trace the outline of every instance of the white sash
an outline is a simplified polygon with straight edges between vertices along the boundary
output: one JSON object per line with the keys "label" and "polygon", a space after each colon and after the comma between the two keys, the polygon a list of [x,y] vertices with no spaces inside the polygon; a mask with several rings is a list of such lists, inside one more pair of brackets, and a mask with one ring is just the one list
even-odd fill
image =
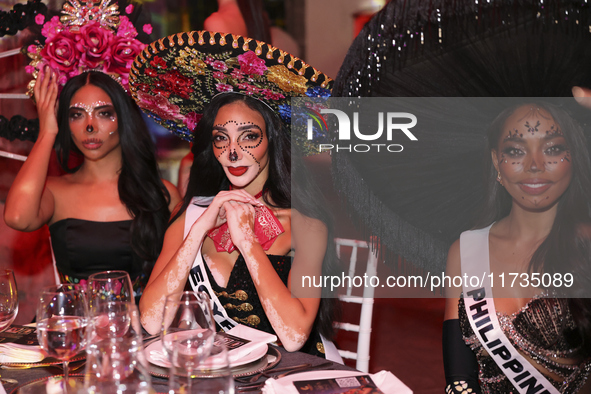
{"label": "white sash", "polygon": [[[226,332],[239,324],[228,316],[225,309],[215,294],[212,288],[205,270],[204,264],[201,253],[201,246],[200,246],[191,270],[189,274],[189,281],[194,291],[204,291],[208,293],[212,302],[212,309],[216,323]],[[185,216],[184,238],[186,238],[193,224],[203,213],[207,208],[195,204],[205,205],[209,205],[214,197],[194,197],[190,204],[187,208]]]}
{"label": "white sash", "polygon": [[[464,279],[463,287],[466,312],[473,331],[485,349],[519,393],[558,394],[559,392],[528,360],[519,353],[504,334],[500,327],[495,308],[490,280],[489,241],[489,231],[492,225],[483,229],[468,231],[461,234],[460,240],[461,268]],[[470,286],[477,282],[477,286]]]}

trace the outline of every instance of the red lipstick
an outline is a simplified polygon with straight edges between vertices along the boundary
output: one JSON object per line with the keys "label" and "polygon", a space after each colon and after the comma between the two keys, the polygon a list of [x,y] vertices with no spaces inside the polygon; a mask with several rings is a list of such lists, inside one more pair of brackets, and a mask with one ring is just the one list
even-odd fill
{"label": "red lipstick", "polygon": [[242,166],[238,167],[228,167],[228,171],[233,175],[236,176],[240,176],[244,174],[248,169],[249,168],[245,166]]}

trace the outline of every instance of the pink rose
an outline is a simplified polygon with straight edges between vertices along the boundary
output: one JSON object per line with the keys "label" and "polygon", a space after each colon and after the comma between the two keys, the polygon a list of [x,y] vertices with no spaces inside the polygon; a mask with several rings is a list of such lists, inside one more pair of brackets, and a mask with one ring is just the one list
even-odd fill
{"label": "pink rose", "polygon": [[192,131],[195,129],[198,123],[204,115],[200,114],[199,114],[195,112],[189,112],[185,117],[184,124]]}
{"label": "pink rose", "polygon": [[112,31],[101,27],[98,23],[94,22],[83,26],[80,30],[80,34],[77,35],[77,49],[82,53],[81,62],[81,66],[91,69],[97,68],[101,63],[110,58],[111,54],[110,41],[113,35]]}
{"label": "pink rose", "polygon": [[52,39],[55,35],[64,30],[65,30],[65,28],[61,23],[59,19],[59,16],[54,16],[51,20],[44,24],[41,32],[43,36],[47,38],[48,39]]}
{"label": "pink rose", "polygon": [[244,74],[238,69],[233,69],[230,74],[234,79],[240,80],[244,78]]}
{"label": "pink rose", "polygon": [[223,72],[227,71],[228,67],[225,62],[218,60],[216,60],[210,65],[215,69]]}
{"label": "pink rose", "polygon": [[25,69],[26,73],[31,74],[35,71],[35,67],[30,65],[27,65],[26,67],[25,65]]}
{"label": "pink rose", "polygon": [[243,54],[238,55],[238,59],[240,66],[240,70],[246,74],[254,74],[263,75],[267,68],[264,61],[258,57],[256,55],[253,51],[249,51]]}
{"label": "pink rose", "polygon": [[143,49],[145,45],[137,40],[123,37],[113,37],[110,42],[111,50],[111,55],[109,71],[120,74],[129,72],[130,69],[135,58]]}
{"label": "pink rose", "polygon": [[41,14],[37,14],[35,17],[35,20],[36,24],[41,25],[45,22],[45,15]]}
{"label": "pink rose", "polygon": [[153,29],[151,25],[152,24],[147,24],[143,25],[143,30],[147,35],[148,33],[148,35],[152,33]]}
{"label": "pink rose", "polygon": [[120,22],[116,35],[120,37],[128,37],[133,38],[137,36],[137,31],[134,26],[129,20],[126,16],[120,16]]}
{"label": "pink rose", "polygon": [[215,85],[215,86],[219,93],[220,92],[228,92],[233,91],[233,87],[231,85],[222,83],[219,83]]}
{"label": "pink rose", "polygon": [[213,78],[217,79],[221,79],[220,80],[224,78],[225,76],[224,72],[216,71],[212,73],[213,77]]}
{"label": "pink rose", "polygon": [[132,13],[134,8],[132,4],[130,4],[125,8],[125,12],[128,14],[131,14]]}
{"label": "pink rose", "polygon": [[179,107],[170,103],[166,98],[160,95],[154,96],[139,90],[137,93],[138,101],[138,106],[143,109],[144,109],[165,120],[184,120],[184,117],[180,113]]}
{"label": "pink rose", "polygon": [[74,69],[82,55],[77,49],[74,35],[68,31],[64,31],[47,41],[40,54],[42,58],[48,60],[49,64],[53,69],[68,73]]}

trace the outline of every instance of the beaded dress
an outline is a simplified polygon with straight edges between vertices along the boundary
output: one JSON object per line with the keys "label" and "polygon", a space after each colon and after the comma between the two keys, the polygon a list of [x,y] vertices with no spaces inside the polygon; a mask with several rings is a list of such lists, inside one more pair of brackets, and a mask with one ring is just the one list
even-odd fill
{"label": "beaded dress", "polygon": [[[500,326],[507,337],[513,345],[517,349],[539,368],[553,385],[562,393],[577,393],[585,383],[591,371],[591,357],[582,353],[580,339],[576,334],[572,315],[568,306],[568,300],[563,298],[543,297],[535,297],[528,304],[516,313],[509,315],[497,312]],[[515,391],[512,385],[483,347],[474,333],[467,316],[463,297],[458,303],[460,324],[464,340],[469,347],[475,352],[479,366],[479,379],[482,393],[510,393]]]}

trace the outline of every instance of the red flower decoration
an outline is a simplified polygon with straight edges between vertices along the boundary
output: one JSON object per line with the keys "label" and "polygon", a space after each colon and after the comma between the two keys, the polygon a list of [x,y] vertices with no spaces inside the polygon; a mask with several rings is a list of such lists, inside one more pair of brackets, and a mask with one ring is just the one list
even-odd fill
{"label": "red flower decoration", "polygon": [[255,74],[259,75],[263,75],[267,68],[265,64],[264,60],[260,59],[253,51],[249,51],[243,54],[238,55],[238,59],[240,66],[240,70],[246,74],[252,75]]}
{"label": "red flower decoration", "polygon": [[167,67],[166,62],[161,58],[157,56],[155,56],[153,60],[150,63],[151,66],[155,68],[166,69]]}
{"label": "red flower decoration", "polygon": [[77,49],[74,35],[68,31],[63,31],[54,36],[52,40],[48,40],[39,55],[46,60],[54,70],[58,70],[67,73],[71,72],[77,65],[81,54]]}
{"label": "red flower decoration", "polygon": [[111,50],[112,52],[109,72],[114,72],[120,74],[127,74],[131,68],[134,58],[140,53],[144,46],[143,44],[136,40],[123,37],[114,36],[111,41]]}
{"label": "red flower decoration", "polygon": [[104,61],[110,59],[111,55],[110,41],[113,36],[113,32],[107,29],[102,28],[99,23],[90,23],[80,28],[80,34],[76,35],[77,44],[76,45],[77,49],[82,53],[81,60],[81,65],[86,68],[95,69]]}

